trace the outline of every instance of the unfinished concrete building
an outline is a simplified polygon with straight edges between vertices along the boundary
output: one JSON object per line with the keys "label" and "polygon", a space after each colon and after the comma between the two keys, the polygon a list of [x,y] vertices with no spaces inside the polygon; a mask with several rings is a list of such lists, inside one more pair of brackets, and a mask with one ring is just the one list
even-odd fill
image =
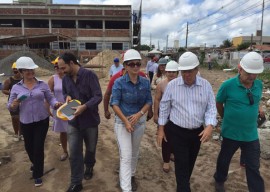
{"label": "unfinished concrete building", "polygon": [[[69,50],[86,51],[100,51],[105,49],[118,50],[124,50],[129,49],[132,45],[132,30],[131,7],[130,5],[80,5],[52,4],[52,0],[38,0],[34,1],[24,0],[17,1],[12,4],[0,4],[0,49],[5,50],[10,49],[10,45],[14,45],[22,39],[26,40],[22,44],[31,49]],[[52,38],[48,41],[41,41],[42,37],[46,39]],[[35,36],[40,39],[38,40],[33,40]]]}

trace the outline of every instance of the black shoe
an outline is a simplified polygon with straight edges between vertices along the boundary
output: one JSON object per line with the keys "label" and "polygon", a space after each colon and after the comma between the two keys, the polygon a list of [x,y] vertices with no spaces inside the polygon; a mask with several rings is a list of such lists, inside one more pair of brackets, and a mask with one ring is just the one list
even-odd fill
{"label": "black shoe", "polygon": [[79,185],[70,185],[70,186],[66,192],[79,192],[83,189],[82,184],[77,184]]}
{"label": "black shoe", "polygon": [[32,173],[34,169],[34,165],[32,164],[30,168],[30,172]]}
{"label": "black shoe", "polygon": [[215,191],[218,192],[225,192],[224,183],[225,182],[215,182]]}
{"label": "black shoe", "polygon": [[131,179],[131,183],[132,191],[136,191],[138,186],[134,176],[132,176]]}
{"label": "black shoe", "polygon": [[84,174],[84,179],[86,180],[90,180],[93,176],[93,167],[86,167]]}

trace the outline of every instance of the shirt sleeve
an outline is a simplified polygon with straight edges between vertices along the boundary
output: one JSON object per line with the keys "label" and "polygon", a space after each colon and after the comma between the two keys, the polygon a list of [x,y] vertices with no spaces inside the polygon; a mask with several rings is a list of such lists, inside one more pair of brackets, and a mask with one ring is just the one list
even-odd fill
{"label": "shirt sleeve", "polygon": [[11,105],[13,101],[17,98],[17,92],[16,94],[17,87],[18,86],[14,85],[11,90],[9,98],[7,105],[7,107],[11,112],[12,110],[11,109]]}
{"label": "shirt sleeve", "polygon": [[214,93],[210,84],[209,82],[207,86],[208,91],[207,91],[209,95],[208,98],[208,99],[205,115],[205,124],[207,125],[211,125],[216,126],[217,122],[216,115],[217,117],[217,112],[215,98]]}
{"label": "shirt sleeve", "polygon": [[44,89],[44,96],[46,100],[50,105],[52,107],[54,107],[57,102],[56,98],[54,97],[47,83],[43,82],[42,81],[42,86]]}
{"label": "shirt sleeve", "polygon": [[91,109],[92,106],[98,106],[98,105],[102,100],[102,93],[101,88],[99,83],[98,78],[95,73],[91,72],[90,77],[89,79],[88,77],[88,82],[91,90],[93,94],[93,98],[92,96],[85,104],[87,107],[87,108]]}
{"label": "shirt sleeve", "polygon": [[116,79],[116,78],[115,74],[114,76],[112,76],[107,87],[108,88],[106,89],[111,91],[113,86]]}
{"label": "shirt sleeve", "polygon": [[110,105],[112,106],[115,105],[119,106],[121,98],[122,87],[121,84],[120,79],[117,79],[114,84],[113,88],[112,89],[112,94],[111,101]]}
{"label": "shirt sleeve", "polygon": [[216,98],[216,102],[220,103],[224,103],[226,99],[227,95],[226,87],[224,83],[222,84],[221,85],[217,93]]}
{"label": "shirt sleeve", "polygon": [[158,124],[161,125],[165,125],[168,121],[169,116],[171,109],[171,92],[172,86],[169,85],[171,84],[168,84],[162,97],[161,102],[160,100],[159,115]]}

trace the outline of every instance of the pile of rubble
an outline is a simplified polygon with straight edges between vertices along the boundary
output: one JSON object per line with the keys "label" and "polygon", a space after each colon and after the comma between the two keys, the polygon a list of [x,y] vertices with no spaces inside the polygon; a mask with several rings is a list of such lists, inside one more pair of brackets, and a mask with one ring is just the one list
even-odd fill
{"label": "pile of rubble", "polygon": [[32,58],[33,60],[39,67],[40,68],[36,69],[36,75],[39,76],[51,75],[54,73],[53,66],[52,64],[43,58],[39,56],[35,53],[30,51],[19,51],[15,53],[10,55],[7,57],[1,60],[0,61],[0,69],[1,69],[0,73],[4,73],[6,77],[12,75],[11,65],[20,57],[22,56],[26,56]]}

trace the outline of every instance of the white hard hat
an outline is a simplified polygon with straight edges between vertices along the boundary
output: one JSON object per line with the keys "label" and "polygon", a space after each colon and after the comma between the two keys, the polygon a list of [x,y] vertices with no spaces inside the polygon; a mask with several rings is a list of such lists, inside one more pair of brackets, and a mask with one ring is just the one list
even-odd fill
{"label": "white hard hat", "polygon": [[171,60],[173,61],[169,61],[166,66],[165,71],[179,71],[178,67],[179,69],[179,64],[175,61]]}
{"label": "white hard hat", "polygon": [[125,61],[134,60],[141,60],[141,56],[139,52],[133,49],[130,49],[126,51],[124,55],[124,63]]}
{"label": "white hard hat", "polygon": [[180,65],[179,70],[189,70],[193,69],[199,65],[199,61],[198,58],[194,53],[190,52],[186,52],[180,56],[178,64]]}
{"label": "white hard hat", "polygon": [[38,67],[30,57],[27,57],[23,56],[19,58],[19,60],[18,58],[16,62],[18,70],[19,69],[34,69],[38,68]]}
{"label": "white hard hat", "polygon": [[264,69],[263,63],[263,59],[261,55],[256,52],[250,52],[243,56],[243,57],[240,62],[240,66],[248,73],[257,74],[262,73]]}
{"label": "white hard hat", "polygon": [[167,64],[168,62],[168,60],[164,58],[160,58],[158,62],[158,64]]}
{"label": "white hard hat", "polygon": [[165,59],[169,60],[169,56],[165,56]]}

